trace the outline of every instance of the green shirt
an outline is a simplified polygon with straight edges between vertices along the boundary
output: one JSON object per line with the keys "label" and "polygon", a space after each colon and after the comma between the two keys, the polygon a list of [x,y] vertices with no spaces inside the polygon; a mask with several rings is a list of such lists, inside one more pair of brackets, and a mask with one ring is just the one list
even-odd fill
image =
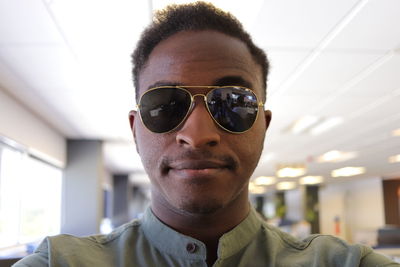
{"label": "green shirt", "polygon": [[[78,267],[143,266],[206,266],[206,247],[202,242],[179,233],[164,224],[156,218],[149,208],[145,213],[142,219],[133,221],[118,228],[108,235],[98,235],[86,237],[77,237],[66,235],[47,237],[33,254],[23,259],[13,266],[17,267],[30,266],[34,267],[45,266],[58,267],[65,266]],[[218,249],[218,259],[213,266],[277,266],[287,267],[298,266],[316,267],[329,266],[345,267],[356,266],[372,267],[383,266],[400,266],[381,255],[373,252],[370,248],[359,245],[350,245],[341,240],[331,236],[319,235],[314,235],[302,241],[297,240],[276,228],[268,225],[258,216],[253,208],[248,217],[232,230],[220,238]]]}

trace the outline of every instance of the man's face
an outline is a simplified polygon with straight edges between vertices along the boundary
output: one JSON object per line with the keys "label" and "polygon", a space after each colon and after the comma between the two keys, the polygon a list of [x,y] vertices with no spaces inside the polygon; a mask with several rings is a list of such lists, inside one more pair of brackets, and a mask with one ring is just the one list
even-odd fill
{"label": "man's face", "polygon": [[[249,131],[241,134],[233,134],[223,130],[215,123],[208,113],[202,97],[195,97],[195,107],[183,123],[174,131],[162,134],[152,133],[142,123],[138,114],[132,113],[130,119],[138,150],[145,169],[151,180],[153,201],[172,209],[192,213],[212,213],[235,202],[239,199],[247,198],[248,181],[261,155],[265,133],[270,119],[270,113],[261,109],[254,125]],[[175,34],[157,45],[151,54],[148,61],[139,78],[139,94],[155,86],[176,84],[184,86],[203,85],[242,85],[254,90],[259,99],[263,97],[263,83],[261,67],[255,63],[245,44],[239,40],[214,31],[188,31]],[[203,88],[188,89],[193,94],[206,94],[209,89]]]}

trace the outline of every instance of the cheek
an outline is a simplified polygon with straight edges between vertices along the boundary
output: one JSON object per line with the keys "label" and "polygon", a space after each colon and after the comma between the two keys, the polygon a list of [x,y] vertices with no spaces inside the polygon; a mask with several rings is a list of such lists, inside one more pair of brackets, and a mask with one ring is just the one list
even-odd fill
{"label": "cheek", "polygon": [[243,168],[253,171],[257,164],[262,152],[264,143],[265,133],[265,120],[263,116],[261,116],[256,120],[258,120],[251,130],[241,135],[237,136],[236,142],[237,146],[240,150],[237,154],[241,161],[244,165]]}
{"label": "cheek", "polygon": [[160,135],[152,133],[143,127],[138,126],[135,130],[135,136],[138,149],[142,162],[147,172],[148,173],[155,169],[158,164],[164,143]]}
{"label": "cheek", "polygon": [[236,143],[237,145],[237,152],[236,152],[241,161],[244,166],[242,166],[243,168],[248,169],[252,169],[256,167],[259,158],[261,154],[262,148],[262,142],[260,142],[260,138],[256,136],[252,135],[247,135],[242,138],[238,139]]}

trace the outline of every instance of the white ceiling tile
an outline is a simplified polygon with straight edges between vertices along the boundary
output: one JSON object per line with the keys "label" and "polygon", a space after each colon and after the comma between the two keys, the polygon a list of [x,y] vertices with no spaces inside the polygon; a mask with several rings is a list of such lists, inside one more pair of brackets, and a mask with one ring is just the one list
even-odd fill
{"label": "white ceiling tile", "polygon": [[365,135],[361,137],[367,141],[363,143],[363,146],[355,146],[360,152],[360,157],[366,160],[373,156],[377,156],[380,160],[380,162],[385,164],[388,163],[388,158],[393,155],[400,154],[400,139],[395,138],[390,136],[387,132],[383,132],[372,136],[370,135]]}
{"label": "white ceiling tile", "polygon": [[[243,25],[246,30],[251,29],[255,23],[258,16],[257,15],[260,11],[263,4],[264,0],[252,0],[250,5],[243,6],[243,2],[239,1],[225,0],[210,0],[206,2],[212,3],[215,6],[234,15]],[[149,0],[151,4],[154,11],[166,8],[168,5],[175,4],[185,4],[190,3],[197,2],[197,0]]]}
{"label": "white ceiling tile", "polygon": [[384,116],[380,115],[380,109],[365,114],[365,115],[352,120],[345,120],[345,122],[339,126],[321,135],[309,140],[307,145],[310,147],[314,144],[318,144],[317,147],[325,150],[324,152],[335,149],[338,150],[352,151],[362,149],[372,143],[378,143],[382,140],[389,138],[393,126],[400,125],[400,116],[398,113],[394,113]]}
{"label": "white ceiling tile", "polygon": [[76,55],[80,60],[87,61],[96,59],[99,60],[105,56],[109,57],[122,51],[131,51],[135,45],[140,33],[150,21],[151,11],[149,7],[148,1],[130,1],[126,0],[117,2],[109,0],[104,1],[88,0],[86,1],[72,0],[65,1],[59,0],[54,2],[50,5],[50,9],[61,29]]}
{"label": "white ceiling tile", "polygon": [[[131,138],[127,117],[128,111],[134,107],[134,90],[130,79],[130,69],[126,69],[126,75],[121,77],[119,72],[115,76],[113,71],[97,73],[100,77],[106,77],[102,80],[95,77],[96,73],[88,72],[78,64],[66,47],[62,46],[45,47],[41,46],[8,48],[2,50],[3,57],[11,68],[18,70],[18,75],[24,78],[25,83],[29,85],[29,89],[33,91],[45,105],[51,107],[55,114],[59,114],[62,119],[55,120],[51,119],[52,123],[56,124],[59,130],[69,137],[82,136],[86,138],[127,139]],[[66,132],[64,127],[60,126],[60,121],[68,121],[75,126],[75,131],[71,133],[69,128]],[[45,117],[52,117],[47,114],[50,110],[46,110],[41,115]],[[103,127],[104,121],[108,121],[108,127]],[[109,68],[113,68],[113,64],[104,64]],[[34,104],[34,108],[42,104],[39,102]]]}
{"label": "white ceiling tile", "polygon": [[4,47],[0,51],[0,56],[14,69],[18,70],[18,74],[23,77],[26,82],[34,88],[62,88],[75,87],[82,81],[78,80],[76,71],[77,67],[77,63],[65,45],[38,45],[36,46],[18,46]]}
{"label": "white ceiling tile", "polygon": [[18,100],[36,115],[41,118],[64,136],[72,136],[79,137],[80,133],[76,129],[78,123],[69,121],[69,117],[59,113],[57,109],[48,103],[48,96],[44,97],[31,87],[32,85],[26,82],[23,76],[18,75],[18,69],[13,69],[0,59],[0,87]]}
{"label": "white ceiling tile", "polygon": [[[296,120],[303,116],[308,115],[314,115],[308,113],[309,107],[314,106],[320,102],[322,97],[313,95],[286,95],[272,100],[269,106],[267,104],[266,108],[271,110],[273,115],[272,126],[276,127],[276,125],[284,126],[280,130],[287,127],[291,124]],[[280,124],[284,121],[285,125]]]}
{"label": "white ceiling tile", "polygon": [[0,3],[0,46],[11,45],[36,44],[49,43],[63,43],[63,40],[47,11],[45,6],[42,1],[36,0],[2,0]]}
{"label": "white ceiling tile", "polygon": [[315,60],[293,84],[286,92],[291,95],[317,95],[327,97],[338,92],[345,83],[351,79],[378,59],[383,56],[383,53],[371,54],[344,53],[328,52],[322,52]]}
{"label": "white ceiling tile", "polygon": [[[355,120],[363,125],[363,127],[359,127],[362,129],[356,129],[354,130],[366,132],[373,130],[376,131],[375,133],[383,131],[387,126],[387,132],[392,131],[391,127],[395,127],[399,125],[398,121],[400,120],[399,105],[400,107],[400,96],[395,96],[397,97],[392,97],[381,102],[379,100],[379,105],[374,105],[375,99],[371,99],[371,103],[366,103],[365,106],[370,105],[374,108],[367,109],[367,111],[363,113],[359,114],[357,113],[358,117],[354,117],[353,121]],[[363,105],[358,108],[363,109]],[[352,112],[348,115],[353,116]],[[357,110],[354,111],[356,114]]]}
{"label": "white ceiling tile", "polygon": [[268,78],[268,93],[272,95],[274,91],[279,88],[280,84],[289,77],[289,76],[304,59],[310,52],[310,50],[296,50],[284,49],[280,50],[271,48],[273,49],[266,49],[267,55],[270,62],[270,72]]}
{"label": "white ceiling tile", "polygon": [[307,0],[303,1],[289,0],[284,0],[278,1],[270,0],[265,2],[257,21],[251,32],[254,36],[257,43],[261,43],[271,47],[312,47],[317,45],[335,26],[349,11],[358,0],[340,0],[336,1],[322,0]]}
{"label": "white ceiling tile", "polygon": [[395,90],[400,89],[400,54],[392,54],[388,59],[369,75],[354,86],[346,94],[347,97],[372,97],[377,98],[389,94]]}
{"label": "white ceiling tile", "polygon": [[345,97],[341,97],[332,102],[331,104],[324,107],[319,113],[322,116],[339,116],[344,118],[348,116],[350,114],[357,111],[357,110],[362,108],[369,104],[376,99],[372,98],[369,98],[365,97],[361,98]]}
{"label": "white ceiling tile", "polygon": [[400,45],[400,1],[396,0],[371,0],[367,4],[348,25],[332,42],[329,47],[333,49],[344,49],[379,50],[387,50],[394,49]]}

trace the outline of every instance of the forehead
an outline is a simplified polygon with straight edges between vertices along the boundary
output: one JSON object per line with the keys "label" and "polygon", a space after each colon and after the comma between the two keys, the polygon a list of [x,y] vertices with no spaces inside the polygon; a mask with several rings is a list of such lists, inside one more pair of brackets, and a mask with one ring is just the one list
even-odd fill
{"label": "forehead", "polygon": [[215,31],[184,31],[173,35],[157,45],[151,53],[148,60],[139,77],[139,92],[141,93],[156,85],[169,84],[192,85],[239,85],[237,84],[214,84],[222,80],[229,83],[229,79],[224,79],[227,77],[237,77],[233,80],[243,80],[257,92],[261,93],[262,87],[262,73],[261,68],[253,59],[246,45],[240,40]]}

